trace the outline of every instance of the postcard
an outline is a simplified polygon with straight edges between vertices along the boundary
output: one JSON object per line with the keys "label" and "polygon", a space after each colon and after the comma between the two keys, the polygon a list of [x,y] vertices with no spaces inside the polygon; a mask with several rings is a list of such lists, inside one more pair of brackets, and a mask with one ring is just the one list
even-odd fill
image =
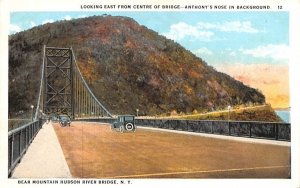
{"label": "postcard", "polygon": [[1,151],[2,181],[9,187],[69,186],[80,187],[151,187],[155,186],[190,187],[251,186],[300,187],[299,142],[298,113],[299,107],[297,48],[298,37],[297,18],[300,3],[296,1],[212,1],[190,1],[186,2],[170,1],[71,1],[46,1],[40,2],[15,0],[10,2],[1,2],[1,40],[4,44],[1,48],[2,72],[1,97],[5,103],[1,108]]}

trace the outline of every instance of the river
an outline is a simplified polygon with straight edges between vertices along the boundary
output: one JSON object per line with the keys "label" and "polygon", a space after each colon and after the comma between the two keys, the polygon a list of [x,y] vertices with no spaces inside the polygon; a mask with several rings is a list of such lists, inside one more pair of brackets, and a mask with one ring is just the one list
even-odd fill
{"label": "river", "polygon": [[288,123],[290,123],[290,111],[288,110],[275,110],[276,114],[285,122]]}

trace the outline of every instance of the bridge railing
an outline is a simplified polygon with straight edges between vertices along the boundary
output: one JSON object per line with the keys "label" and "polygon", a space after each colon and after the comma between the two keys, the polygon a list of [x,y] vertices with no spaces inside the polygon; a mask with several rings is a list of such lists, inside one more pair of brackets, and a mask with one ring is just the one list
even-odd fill
{"label": "bridge railing", "polygon": [[210,120],[179,120],[157,119],[136,119],[136,125],[140,126],[160,128],[174,130],[203,133],[215,134],[224,135],[244,137],[257,138],[263,138],[279,140],[283,140],[290,141],[290,124],[286,123],[270,122],[246,121],[232,121]]}
{"label": "bridge railing", "polygon": [[107,123],[111,124],[118,119],[114,118],[110,118],[102,117],[104,118],[100,117],[102,118],[76,118],[75,121],[79,121],[90,122],[96,122]]}
{"label": "bridge railing", "polygon": [[43,120],[39,119],[24,125],[8,132],[8,176],[11,176],[12,171],[13,171],[16,166],[20,161],[22,157],[25,153],[36,135],[41,128],[42,126]]}
{"label": "bridge railing", "polygon": [[[290,141],[291,137],[290,130],[291,128],[289,123],[271,122],[247,121],[235,121],[213,120],[188,120],[166,119],[143,119],[137,118],[134,123],[138,126],[159,128],[164,129],[184,131],[193,132],[213,134],[233,136],[244,137],[257,138],[261,138],[279,140]],[[95,118],[91,119],[79,119],[79,121],[99,122],[108,123],[113,123],[117,119],[109,118]]]}

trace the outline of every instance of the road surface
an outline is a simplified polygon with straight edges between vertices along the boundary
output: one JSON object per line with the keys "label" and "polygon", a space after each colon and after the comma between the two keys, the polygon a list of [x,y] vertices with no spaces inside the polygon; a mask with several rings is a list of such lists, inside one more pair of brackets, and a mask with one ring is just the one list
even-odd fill
{"label": "road surface", "polygon": [[249,143],[190,135],[151,130],[139,129],[134,133],[128,132],[122,134],[118,132],[110,130],[108,125],[98,123],[72,122],[71,127],[60,127],[58,123],[54,124],[55,129],[68,165],[73,177],[84,178],[290,178],[290,147],[274,145]]}

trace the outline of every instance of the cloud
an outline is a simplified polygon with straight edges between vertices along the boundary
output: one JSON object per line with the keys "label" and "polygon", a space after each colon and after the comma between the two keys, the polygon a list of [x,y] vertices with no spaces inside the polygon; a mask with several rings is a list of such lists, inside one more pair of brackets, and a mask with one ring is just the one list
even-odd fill
{"label": "cloud", "polygon": [[35,22],[31,21],[30,23],[31,27],[35,27],[36,26]]}
{"label": "cloud", "polygon": [[229,54],[231,56],[235,56],[233,57],[237,56],[237,55],[235,51],[231,51]]}
{"label": "cloud", "polygon": [[20,26],[14,24],[10,24],[9,27],[9,29],[10,33],[14,33],[19,32],[22,30]]}
{"label": "cloud", "polygon": [[250,33],[257,33],[260,31],[259,30],[253,27],[251,22],[249,21],[230,21],[232,22],[213,23],[203,22],[199,22],[195,25],[191,25],[184,22],[181,22],[171,25],[168,33],[164,33],[163,35],[170,39],[176,40],[180,40],[186,37],[194,37],[195,39],[199,39],[205,41],[210,40],[214,36],[214,32],[211,30],[216,30],[225,32],[229,32]]}
{"label": "cloud", "polygon": [[45,20],[41,23],[43,24],[55,22],[54,21],[53,19],[48,19],[46,20]]}
{"label": "cloud", "polygon": [[77,16],[77,18],[83,18],[88,16],[85,15],[81,15]]}
{"label": "cloud", "polygon": [[203,48],[200,48],[194,51],[195,54],[199,56],[204,55],[213,55],[213,52],[207,48],[205,47],[201,47]]}
{"label": "cloud", "polygon": [[282,44],[275,45],[273,44],[269,44],[267,45],[259,46],[255,48],[251,49],[240,49],[240,50],[243,54],[248,55],[259,58],[271,58],[274,60],[281,61],[285,61],[289,59],[289,49],[288,45]]}
{"label": "cloud", "polygon": [[71,16],[67,15],[62,19],[67,20],[71,20],[72,19]]}
{"label": "cloud", "polygon": [[242,21],[244,22],[236,21],[232,21],[230,22],[216,23],[198,22],[197,24],[197,28],[201,29],[205,29],[209,30],[213,29],[222,31],[227,32],[238,32],[253,33],[257,33],[260,31],[257,29],[255,29],[250,21]]}
{"label": "cloud", "polygon": [[209,40],[214,34],[213,32],[209,31],[204,31],[200,30],[196,27],[188,24],[184,22],[181,22],[171,25],[170,30],[168,33],[164,33],[163,35],[170,39],[176,40],[180,40],[186,37],[193,37],[197,39],[204,40]]}

